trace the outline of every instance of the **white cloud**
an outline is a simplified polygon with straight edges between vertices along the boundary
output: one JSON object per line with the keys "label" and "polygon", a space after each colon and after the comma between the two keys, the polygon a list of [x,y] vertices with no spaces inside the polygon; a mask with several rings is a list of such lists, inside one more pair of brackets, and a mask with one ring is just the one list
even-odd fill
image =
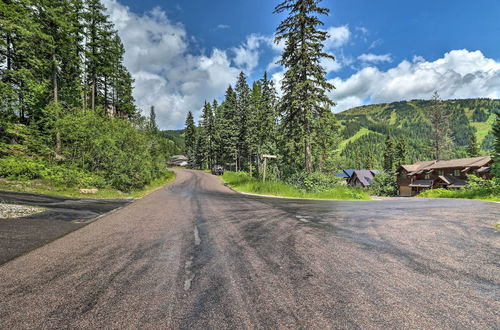
{"label": "white cloud", "polygon": [[258,64],[261,51],[261,45],[264,44],[274,47],[271,43],[271,37],[264,36],[256,34],[252,34],[248,36],[245,43],[237,47],[231,48],[235,55],[234,62],[238,68],[241,68],[249,74]]}
{"label": "white cloud", "polygon": [[358,55],[358,60],[359,60],[366,63],[375,63],[388,62],[392,62],[392,59],[391,54],[375,55],[377,54],[368,53],[367,55],[366,53],[359,56]]}
{"label": "white cloud", "polygon": [[[215,49],[208,55],[200,55],[196,56],[189,53],[189,42],[190,38],[181,24],[171,22],[163,11],[156,9],[142,15],[135,14],[115,0],[103,0],[111,20],[115,25],[126,49],[124,60],[125,64],[135,79],[134,90],[134,96],[138,107],[147,111],[153,104],[157,112],[159,126],[163,129],[174,129],[182,126],[188,111],[192,111],[198,116],[204,101],[222,96],[228,85],[234,83],[240,70],[231,65],[231,59],[226,51]],[[248,65],[253,64],[250,60]]]}
{"label": "white cloud", "polygon": [[324,44],[326,50],[331,50],[345,45],[349,41],[351,36],[351,32],[348,26],[344,24],[344,26],[335,27],[331,27],[326,30],[329,36],[327,40],[326,40]]}
{"label": "white cloud", "polygon": [[219,24],[215,29],[215,30],[226,29],[230,29],[230,26],[225,24]]}
{"label": "white cloud", "polygon": [[415,57],[412,62],[405,60],[398,65],[386,71],[381,71],[374,67],[369,66],[362,69],[345,80],[338,78],[330,80],[337,89],[331,92],[332,99],[337,103],[336,112],[367,103],[380,103],[414,99],[429,99],[433,91],[437,90],[443,99],[484,97],[493,98],[500,98],[500,63],[484,56],[481,51],[469,51],[464,49],[450,51],[441,58],[431,62],[425,60],[421,57]]}

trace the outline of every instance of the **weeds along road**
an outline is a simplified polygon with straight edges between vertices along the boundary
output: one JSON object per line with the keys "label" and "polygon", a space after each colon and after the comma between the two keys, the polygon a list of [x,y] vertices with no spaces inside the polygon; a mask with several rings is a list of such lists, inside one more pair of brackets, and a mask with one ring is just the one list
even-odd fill
{"label": "weeds along road", "polygon": [[412,199],[360,202],[305,201],[251,197],[232,192],[211,174],[179,169],[177,179],[173,184],[34,251],[0,266],[0,329],[41,328],[162,328],[166,329],[275,328],[468,328],[481,329],[498,327],[500,287],[500,232],[493,227],[500,216],[500,204],[458,200],[438,200]]}

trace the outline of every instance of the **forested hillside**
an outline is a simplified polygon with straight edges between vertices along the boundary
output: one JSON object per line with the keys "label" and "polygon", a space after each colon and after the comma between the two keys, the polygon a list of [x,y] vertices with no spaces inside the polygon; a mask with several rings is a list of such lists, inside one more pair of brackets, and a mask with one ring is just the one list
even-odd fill
{"label": "forested hillside", "polygon": [[[429,140],[431,129],[428,113],[433,101],[421,100],[413,100],[386,104],[370,105],[354,108],[337,114],[337,118],[342,125],[341,163],[344,167],[355,168],[382,168],[383,156],[386,137],[390,136],[405,145],[407,163],[408,162],[433,158]],[[470,144],[474,135],[480,148],[479,155],[493,154],[494,138],[492,127],[495,121],[495,113],[500,110],[500,100],[478,99],[463,99],[442,101],[443,106],[449,114],[452,144],[452,152],[448,157],[467,157]]]}
{"label": "forested hillside", "polygon": [[153,108],[149,118],[142,117],[134,104],[131,75],[123,64],[124,47],[113,25],[105,14],[105,9],[99,0],[25,0],[0,2],[0,178],[15,180],[40,179],[52,184],[82,187],[111,187],[122,190],[138,189],[164,174],[165,160],[173,151],[174,143],[162,137],[157,130]]}
{"label": "forested hillside", "polygon": [[[428,111],[432,105],[432,100],[412,100],[385,104],[369,105],[355,108],[336,114],[337,119],[342,124],[339,128],[340,136],[340,142],[338,146],[338,153],[329,168],[375,168],[382,169],[387,136],[391,137],[395,145],[402,153],[404,162],[410,162],[433,158],[429,138],[431,131]],[[469,149],[474,136],[478,147],[478,155],[493,155],[495,138],[493,132],[493,127],[496,117],[495,113],[500,111],[500,100],[480,99],[442,100],[442,105],[449,114],[452,144],[451,152],[447,158],[472,156]],[[167,131],[163,133],[178,145],[180,150],[184,145],[184,137],[183,130]],[[277,135],[272,135],[277,142],[281,138]]]}

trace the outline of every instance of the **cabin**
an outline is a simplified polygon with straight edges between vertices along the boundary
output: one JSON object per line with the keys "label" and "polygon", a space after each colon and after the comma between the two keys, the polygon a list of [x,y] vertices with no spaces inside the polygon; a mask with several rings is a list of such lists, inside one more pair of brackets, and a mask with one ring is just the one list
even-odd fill
{"label": "cabin", "polygon": [[420,161],[413,164],[400,166],[396,173],[397,176],[398,192],[400,196],[414,196],[425,190],[439,188],[458,189],[466,186],[467,175],[473,174],[486,179],[491,179],[491,172],[492,158],[489,156],[482,157],[464,158],[460,159]]}
{"label": "cabin", "polygon": [[335,174],[335,176],[343,179],[346,184],[352,176],[355,170],[356,169],[343,169],[342,172],[338,173]]}
{"label": "cabin", "polygon": [[378,170],[370,170],[364,169],[362,170],[354,170],[354,171],[352,175],[347,182],[347,184],[354,187],[365,188],[370,187],[374,177],[378,174]]}
{"label": "cabin", "polygon": [[182,155],[175,155],[171,157],[169,162],[169,166],[173,166],[173,167],[177,166],[186,167],[188,166],[188,159],[186,156]]}

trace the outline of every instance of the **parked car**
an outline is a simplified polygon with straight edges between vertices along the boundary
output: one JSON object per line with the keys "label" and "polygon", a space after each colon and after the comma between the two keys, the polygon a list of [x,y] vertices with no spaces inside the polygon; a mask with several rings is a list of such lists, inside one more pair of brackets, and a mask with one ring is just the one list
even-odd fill
{"label": "parked car", "polygon": [[219,165],[214,165],[212,168],[211,173],[214,175],[222,175],[224,174],[224,170],[223,166]]}

